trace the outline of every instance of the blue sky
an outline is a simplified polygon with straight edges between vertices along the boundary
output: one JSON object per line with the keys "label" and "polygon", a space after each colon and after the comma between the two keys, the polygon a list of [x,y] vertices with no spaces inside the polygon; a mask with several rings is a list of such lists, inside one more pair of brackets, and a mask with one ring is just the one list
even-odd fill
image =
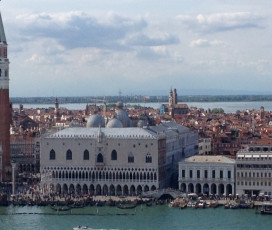
{"label": "blue sky", "polygon": [[10,70],[10,96],[64,96],[117,95],[120,89],[124,95],[137,94],[153,94],[157,92],[163,92],[168,93],[170,87],[178,88],[178,94],[199,92],[208,94],[215,89],[220,92],[232,92],[236,94],[247,92],[271,93],[272,77],[272,46],[271,41],[272,33],[272,2],[267,0],[227,0],[172,0],[168,1],[162,0],[153,1],[147,0],[79,0],[75,1],[53,0],[1,0],[0,7],[9,46]]}

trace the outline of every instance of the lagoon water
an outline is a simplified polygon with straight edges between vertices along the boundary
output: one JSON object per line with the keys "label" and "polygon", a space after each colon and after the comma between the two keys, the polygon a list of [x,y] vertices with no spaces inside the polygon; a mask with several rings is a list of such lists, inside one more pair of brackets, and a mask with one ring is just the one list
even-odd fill
{"label": "lagoon water", "polygon": [[208,229],[223,230],[238,230],[243,229],[252,230],[271,229],[272,223],[272,216],[256,214],[254,209],[249,210],[243,209],[231,210],[227,210],[222,207],[215,209],[211,208],[203,209],[195,209],[189,208],[185,209],[171,208],[166,205],[158,206],[153,205],[153,207],[139,206],[134,210],[122,210],[115,207],[87,207],[79,209],[73,209],[72,214],[68,211],[65,216],[65,212],[58,214],[49,207],[12,207],[0,207],[0,229],[17,230],[70,230],[79,225],[84,226],[88,226],[94,229],[103,229],[107,230],[111,229],[120,230],[176,230],[184,229],[189,230],[204,230]]}
{"label": "lagoon water", "polygon": [[[193,107],[202,108],[206,110],[210,108],[210,109],[217,108],[223,108],[226,114],[227,113],[234,113],[238,110],[242,110],[253,109],[258,110],[262,106],[264,106],[265,110],[268,111],[272,111],[272,101],[259,101],[255,102],[190,102],[186,103],[189,107]],[[60,107],[66,108],[71,110],[75,110],[76,109],[81,110],[85,109],[86,105],[86,103],[74,103],[72,104],[60,104]],[[54,107],[54,104],[24,104],[25,109],[26,108],[45,108]],[[159,108],[161,105],[161,103],[129,103],[132,105],[138,105],[151,107],[155,108]],[[13,108],[19,108],[19,104],[15,104],[14,103]]]}

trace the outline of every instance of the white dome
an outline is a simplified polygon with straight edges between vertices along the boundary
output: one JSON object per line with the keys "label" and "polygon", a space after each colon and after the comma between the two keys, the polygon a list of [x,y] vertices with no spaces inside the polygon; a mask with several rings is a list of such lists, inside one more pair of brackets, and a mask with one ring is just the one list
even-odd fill
{"label": "white dome", "polygon": [[115,112],[116,114],[116,118],[122,122],[124,128],[125,127],[131,127],[132,125],[132,123],[129,117],[128,116],[127,112],[121,109],[117,109]]}
{"label": "white dome", "polygon": [[106,127],[109,128],[123,128],[123,126],[120,120],[119,120],[115,118],[111,119],[108,123]]}
{"label": "white dome", "polygon": [[88,119],[86,127],[88,128],[95,127],[105,127],[105,122],[103,117],[99,114],[95,114],[91,115]]}

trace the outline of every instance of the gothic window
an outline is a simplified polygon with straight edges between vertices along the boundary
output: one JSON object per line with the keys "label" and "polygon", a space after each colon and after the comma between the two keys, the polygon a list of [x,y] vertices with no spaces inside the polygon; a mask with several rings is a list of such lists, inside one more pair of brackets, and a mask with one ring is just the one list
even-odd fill
{"label": "gothic window", "polygon": [[100,152],[97,157],[97,163],[103,163],[103,156]]}
{"label": "gothic window", "polygon": [[55,151],[52,149],[50,152],[50,160],[55,160],[56,156]]}
{"label": "gothic window", "polygon": [[72,152],[69,148],[69,150],[67,150],[66,155],[66,160],[72,160]]}
{"label": "gothic window", "polygon": [[149,152],[146,156],[146,163],[152,163],[152,157],[150,153]]}
{"label": "gothic window", "polygon": [[85,150],[83,156],[84,161],[85,160],[89,160],[89,151],[87,150]]}
{"label": "gothic window", "polygon": [[111,154],[111,160],[117,160],[117,151],[115,150],[113,150]]}
{"label": "gothic window", "polygon": [[8,70],[5,70],[5,77],[8,77]]}
{"label": "gothic window", "polygon": [[128,163],[134,163],[134,157],[132,153],[129,153],[128,158]]}

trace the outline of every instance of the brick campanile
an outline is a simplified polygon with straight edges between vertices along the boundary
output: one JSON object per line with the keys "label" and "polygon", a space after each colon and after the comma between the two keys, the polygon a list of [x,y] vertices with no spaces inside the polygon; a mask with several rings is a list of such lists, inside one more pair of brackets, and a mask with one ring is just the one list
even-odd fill
{"label": "brick campanile", "polygon": [[0,15],[0,145],[2,145],[2,161],[0,166],[1,170],[1,175],[0,181],[8,181],[10,176],[6,174],[8,167],[10,167],[10,128],[11,116],[9,98],[9,69],[8,48],[3,24],[1,14]]}

